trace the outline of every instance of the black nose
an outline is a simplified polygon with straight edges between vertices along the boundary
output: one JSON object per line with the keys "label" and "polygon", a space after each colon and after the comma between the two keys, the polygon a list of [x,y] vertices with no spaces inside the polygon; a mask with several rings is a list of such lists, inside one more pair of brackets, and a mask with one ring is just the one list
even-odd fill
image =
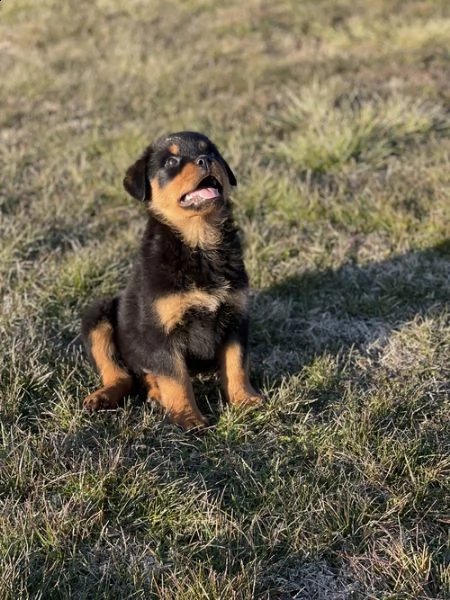
{"label": "black nose", "polygon": [[203,169],[207,171],[209,171],[211,167],[211,159],[206,155],[200,155],[196,160],[196,164]]}

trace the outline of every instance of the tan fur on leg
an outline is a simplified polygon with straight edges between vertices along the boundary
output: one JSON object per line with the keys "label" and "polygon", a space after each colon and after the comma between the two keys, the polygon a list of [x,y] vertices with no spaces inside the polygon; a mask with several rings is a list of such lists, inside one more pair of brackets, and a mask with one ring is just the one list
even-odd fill
{"label": "tan fur on leg", "polygon": [[133,385],[133,380],[129,373],[119,366],[113,357],[114,352],[113,331],[111,324],[107,322],[102,322],[90,333],[91,349],[92,356],[102,379],[103,387],[85,398],[84,403],[85,408],[91,411],[95,411],[105,409],[116,409],[124,398],[132,391]]}
{"label": "tan fur on leg", "polygon": [[[162,376],[155,376],[151,374],[146,374],[145,379],[151,398],[157,401],[167,412],[170,420],[184,429],[200,428],[206,426],[208,422],[198,409],[194,396],[192,385],[187,369],[183,361],[180,359],[177,364],[179,373],[176,377]],[[155,389],[155,379],[159,395],[151,395],[151,390]]]}
{"label": "tan fur on leg", "polygon": [[220,359],[221,377],[222,384],[228,400],[232,405],[243,406],[249,406],[258,404],[262,401],[262,397],[254,390],[250,383],[248,375],[248,367],[243,358],[243,350],[241,346],[238,342],[232,342],[223,347]]}

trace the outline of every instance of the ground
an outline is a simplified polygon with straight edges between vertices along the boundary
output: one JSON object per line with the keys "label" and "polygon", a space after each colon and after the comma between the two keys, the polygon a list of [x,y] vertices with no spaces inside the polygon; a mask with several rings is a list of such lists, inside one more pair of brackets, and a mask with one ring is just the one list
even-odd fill
{"label": "ground", "polygon": [[[97,0],[2,0],[0,7],[0,340],[0,510],[0,598],[84,599],[249,600],[445,599],[450,597],[450,318],[450,53],[450,6],[446,0],[319,0],[241,1],[195,0],[158,2]],[[124,411],[91,417],[82,410],[82,398],[99,384],[79,344],[80,314],[90,299],[116,291],[123,285],[145,223],[145,207],[125,195],[121,182],[126,168],[156,135],[185,128],[203,131],[215,141],[238,176],[234,210],[246,240],[245,258],[253,288],[252,379],[267,398],[264,407],[244,414],[226,407],[213,379],[196,382],[197,398],[215,425],[203,435],[182,432],[163,420],[160,411],[131,397]]]}

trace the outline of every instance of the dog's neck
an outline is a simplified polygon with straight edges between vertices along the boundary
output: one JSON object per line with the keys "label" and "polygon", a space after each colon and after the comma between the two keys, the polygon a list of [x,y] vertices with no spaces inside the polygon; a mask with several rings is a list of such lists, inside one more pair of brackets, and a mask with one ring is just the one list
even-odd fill
{"label": "dog's neck", "polygon": [[223,228],[226,221],[231,219],[231,214],[228,207],[223,208],[206,215],[200,215],[174,216],[169,220],[166,215],[161,214],[153,209],[149,214],[156,220],[166,225],[175,232],[190,249],[213,250],[220,246],[223,238]]}

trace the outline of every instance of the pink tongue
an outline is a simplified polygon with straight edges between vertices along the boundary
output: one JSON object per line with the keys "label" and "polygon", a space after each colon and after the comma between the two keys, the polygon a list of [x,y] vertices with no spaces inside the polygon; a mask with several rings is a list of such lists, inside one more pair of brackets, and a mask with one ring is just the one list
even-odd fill
{"label": "pink tongue", "polygon": [[212,188],[204,188],[196,190],[186,195],[186,200],[191,200],[199,198],[200,199],[209,199],[214,198],[219,196],[218,189],[210,187]]}

